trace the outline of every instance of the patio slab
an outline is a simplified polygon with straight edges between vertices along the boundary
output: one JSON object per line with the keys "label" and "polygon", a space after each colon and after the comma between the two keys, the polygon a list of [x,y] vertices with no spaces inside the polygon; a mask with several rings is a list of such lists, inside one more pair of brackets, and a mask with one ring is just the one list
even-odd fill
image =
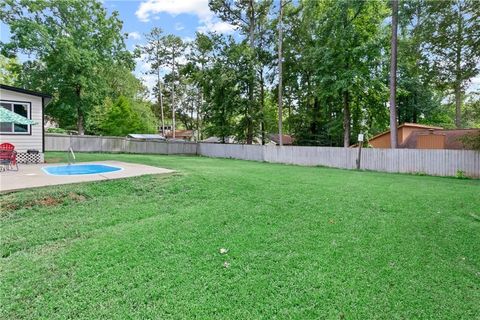
{"label": "patio slab", "polygon": [[110,165],[123,168],[123,170],[105,173],[82,175],[68,176],[61,176],[49,175],[41,169],[45,167],[67,165],[63,163],[49,164],[33,164],[25,165],[19,164],[19,171],[8,171],[0,173],[0,192],[9,192],[23,189],[48,186],[83,182],[109,180],[145,175],[158,174],[167,174],[175,171],[157,167],[140,164],[115,161],[96,161],[94,162],[83,162],[75,164],[101,164]]}

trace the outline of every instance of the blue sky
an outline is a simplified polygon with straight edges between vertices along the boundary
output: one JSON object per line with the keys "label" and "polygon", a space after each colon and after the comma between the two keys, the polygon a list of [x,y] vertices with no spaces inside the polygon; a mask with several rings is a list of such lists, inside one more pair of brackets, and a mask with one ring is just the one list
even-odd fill
{"label": "blue sky", "polygon": [[190,39],[194,37],[196,31],[214,30],[223,33],[228,33],[233,31],[232,26],[219,20],[208,8],[208,0],[148,0],[140,1],[118,0],[105,0],[104,5],[110,13],[116,9],[120,14],[120,18],[124,21],[123,31],[130,34],[127,43],[130,50],[135,45],[143,42],[143,34],[147,33],[154,27],[160,27],[166,34],[170,33],[175,34],[185,39]]}

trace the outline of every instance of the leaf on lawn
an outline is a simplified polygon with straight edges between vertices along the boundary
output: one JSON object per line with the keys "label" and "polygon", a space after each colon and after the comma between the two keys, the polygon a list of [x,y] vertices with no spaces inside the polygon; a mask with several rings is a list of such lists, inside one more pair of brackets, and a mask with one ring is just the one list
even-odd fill
{"label": "leaf on lawn", "polygon": [[224,254],[228,253],[229,250],[225,248],[220,248],[219,250],[220,254]]}
{"label": "leaf on lawn", "polygon": [[225,268],[229,268],[230,267],[230,263],[226,261],[223,263],[223,267]]}

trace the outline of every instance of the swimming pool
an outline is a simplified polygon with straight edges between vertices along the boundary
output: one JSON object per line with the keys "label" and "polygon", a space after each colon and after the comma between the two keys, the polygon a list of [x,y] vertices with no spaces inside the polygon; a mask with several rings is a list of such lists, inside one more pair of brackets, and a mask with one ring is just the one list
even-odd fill
{"label": "swimming pool", "polygon": [[77,165],[68,165],[56,166],[44,167],[42,168],[44,172],[50,175],[62,176],[79,175],[84,175],[106,173],[113,172],[122,170],[122,168],[108,165],[98,164],[81,164]]}

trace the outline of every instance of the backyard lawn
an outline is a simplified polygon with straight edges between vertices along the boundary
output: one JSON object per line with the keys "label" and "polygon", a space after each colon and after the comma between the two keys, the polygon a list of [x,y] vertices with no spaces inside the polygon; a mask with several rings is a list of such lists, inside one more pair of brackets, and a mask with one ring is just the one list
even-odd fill
{"label": "backyard lawn", "polygon": [[[117,180],[52,187],[1,195],[0,319],[63,319],[67,318],[160,319],[176,318],[223,319],[293,318],[300,319],[480,319],[480,181],[422,176],[361,172],[315,167],[301,167],[234,160],[175,156],[79,154],[77,161],[114,160],[140,163],[178,170],[175,174],[164,176],[146,176]],[[48,153],[48,161],[65,161],[65,154]]]}

